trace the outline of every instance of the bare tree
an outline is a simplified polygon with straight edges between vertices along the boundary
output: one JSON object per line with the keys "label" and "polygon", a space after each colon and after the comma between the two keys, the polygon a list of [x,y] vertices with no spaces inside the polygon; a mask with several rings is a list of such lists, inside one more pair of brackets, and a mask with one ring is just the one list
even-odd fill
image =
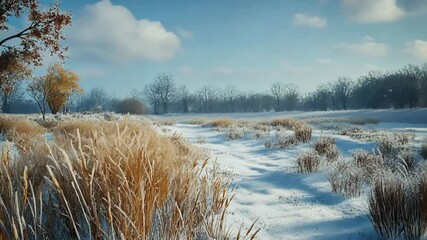
{"label": "bare tree", "polygon": [[160,105],[161,101],[160,96],[160,91],[159,86],[155,83],[150,84],[146,85],[144,90],[145,96],[146,101],[152,106],[152,110],[154,114],[159,114],[160,112]]}
{"label": "bare tree", "polygon": [[279,82],[277,82],[273,84],[271,88],[271,92],[275,100],[275,104],[274,108],[277,113],[277,111],[290,110],[295,110],[297,106],[299,99],[298,101],[299,96],[297,87],[293,84],[286,84]]}
{"label": "bare tree", "polygon": [[217,97],[217,92],[213,87],[209,86],[203,86],[197,93],[199,107],[198,111],[201,112],[211,112],[212,110],[213,104]]}
{"label": "bare tree", "polygon": [[282,104],[285,93],[285,86],[284,84],[280,82],[277,82],[273,84],[270,90],[275,100],[275,103],[274,108],[276,112],[284,110],[282,108]]}
{"label": "bare tree", "polygon": [[39,78],[34,78],[32,82],[28,85],[27,89],[29,94],[36,102],[44,119],[45,119],[46,109],[47,111],[48,105],[47,101],[48,95],[48,89],[45,83],[47,83],[46,82],[43,77],[37,77]]}
{"label": "bare tree", "polygon": [[238,88],[232,85],[230,85],[226,87],[224,91],[225,92],[227,107],[227,111],[230,112],[234,112],[235,110],[235,100],[238,96],[239,95],[239,91]]}
{"label": "bare tree", "polygon": [[292,110],[296,110],[298,106],[299,100],[299,95],[297,86],[294,84],[287,84],[285,85],[284,86],[284,96],[283,102],[284,106],[283,107],[284,109],[289,111]]}
{"label": "bare tree", "polygon": [[178,88],[177,95],[177,99],[181,104],[183,113],[188,113],[189,111],[189,104],[191,96],[186,86],[182,85]]}
{"label": "bare tree", "polygon": [[168,111],[169,105],[175,95],[176,92],[175,83],[172,76],[168,74],[159,74],[155,77],[154,81],[156,81],[154,83],[157,87],[159,95],[160,100],[162,105],[163,111],[164,114],[169,112]]}
{"label": "bare tree", "polygon": [[334,100],[337,105],[339,101],[341,104],[342,109],[347,110],[348,101],[353,87],[353,83],[350,78],[344,77],[340,77],[337,81],[332,84],[332,91],[334,96]]}

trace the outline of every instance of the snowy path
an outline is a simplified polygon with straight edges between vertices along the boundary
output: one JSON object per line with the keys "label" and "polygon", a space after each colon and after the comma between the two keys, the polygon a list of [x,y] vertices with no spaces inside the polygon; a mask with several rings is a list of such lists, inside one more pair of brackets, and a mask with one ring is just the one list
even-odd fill
{"label": "snowy path", "polygon": [[[309,144],[300,145],[294,148],[283,150],[264,149],[264,140],[243,139],[227,141],[222,133],[198,126],[182,124],[178,124],[169,128],[172,132],[176,132],[197,145],[206,149],[217,161],[221,169],[231,176],[237,186],[235,191],[236,195],[229,210],[228,223],[235,229],[239,229],[241,222],[248,226],[258,219],[257,227],[261,227],[258,239],[376,239],[377,237],[366,213],[365,194],[358,198],[347,199],[331,192],[330,185],[324,173],[302,175],[296,174],[293,168],[293,162],[298,154],[309,148]],[[359,148],[371,149],[373,145],[359,142],[343,137],[337,139],[337,143],[344,155],[348,155],[350,149]],[[200,145],[196,142],[205,142]],[[315,132],[314,139],[318,137]]]}

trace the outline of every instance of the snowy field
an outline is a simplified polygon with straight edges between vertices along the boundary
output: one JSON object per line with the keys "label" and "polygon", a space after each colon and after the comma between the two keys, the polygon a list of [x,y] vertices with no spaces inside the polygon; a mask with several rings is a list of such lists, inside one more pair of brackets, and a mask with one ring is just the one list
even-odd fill
{"label": "snowy field", "polygon": [[[328,136],[334,138],[343,158],[351,157],[352,150],[359,149],[374,151],[377,147],[372,136],[394,132],[405,132],[415,136],[412,143],[415,148],[419,148],[420,143],[427,135],[427,113],[426,109],[396,111],[388,110],[374,110],[339,112],[310,112],[237,114],[180,115],[161,117],[169,120],[173,119],[177,121],[176,125],[161,127],[164,132],[181,134],[185,138],[207,152],[217,163],[223,174],[231,178],[235,187],[235,197],[229,210],[228,224],[237,230],[243,222],[245,226],[249,226],[257,220],[256,227],[261,229],[258,235],[259,239],[378,239],[377,235],[368,216],[367,198],[369,193],[369,188],[365,187],[360,197],[348,198],[332,193],[330,184],[326,176],[328,166],[324,167],[320,173],[300,174],[296,173],[295,160],[300,154],[309,150],[315,141],[321,137]],[[289,147],[282,149],[269,149],[265,147],[265,139],[255,139],[246,133],[242,138],[234,140],[227,139],[223,131],[211,127],[198,125],[192,125],[187,122],[195,118],[213,119],[225,116],[241,120],[270,120],[281,117],[290,117],[308,120],[313,128],[313,139],[308,143]],[[366,134],[358,137],[339,134],[343,129],[352,128],[362,129]],[[374,120],[373,124],[355,125],[341,120],[344,119],[360,120],[365,119]]]}

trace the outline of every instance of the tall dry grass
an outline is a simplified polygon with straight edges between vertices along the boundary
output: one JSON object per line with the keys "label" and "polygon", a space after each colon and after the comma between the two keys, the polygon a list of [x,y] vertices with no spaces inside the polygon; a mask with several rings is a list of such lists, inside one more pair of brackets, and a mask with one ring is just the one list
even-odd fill
{"label": "tall dry grass", "polygon": [[45,129],[41,126],[37,124],[22,117],[16,117],[0,116],[0,132],[5,136],[8,141],[14,142],[18,149],[25,152],[29,150],[34,143],[37,142],[43,141],[42,134],[45,134]]}
{"label": "tall dry grass", "polygon": [[232,126],[235,122],[236,121],[230,118],[219,118],[217,119],[216,119],[211,122],[204,124],[212,127],[221,128],[227,128]]}
{"label": "tall dry grass", "polygon": [[332,169],[327,175],[327,177],[331,185],[332,191],[338,194],[349,197],[355,197],[360,196],[363,185],[363,174],[360,174],[360,170],[357,166],[347,162],[341,161],[335,164]]}
{"label": "tall dry grass", "polygon": [[422,239],[427,229],[427,180],[423,177],[412,179],[400,179],[395,176],[390,176],[379,178],[372,187],[372,191],[368,201],[369,212],[371,221],[379,236],[384,239],[395,239],[402,236],[406,239],[414,240]]}
{"label": "tall dry grass", "polygon": [[[226,211],[233,197],[228,190],[228,183],[216,175],[204,170],[208,160],[200,162],[199,155],[187,143],[176,136],[170,137],[162,136],[149,126],[136,122],[73,121],[60,123],[54,130],[54,142],[34,146],[28,154],[10,155],[4,148],[0,165],[0,239],[189,239],[230,239],[232,233],[225,225]],[[251,239],[255,237],[252,226],[245,236],[239,232],[239,237]]]}
{"label": "tall dry grass", "polygon": [[317,172],[319,169],[321,160],[319,155],[314,151],[309,151],[304,153],[297,158],[296,163],[297,171],[300,173],[310,173]]}

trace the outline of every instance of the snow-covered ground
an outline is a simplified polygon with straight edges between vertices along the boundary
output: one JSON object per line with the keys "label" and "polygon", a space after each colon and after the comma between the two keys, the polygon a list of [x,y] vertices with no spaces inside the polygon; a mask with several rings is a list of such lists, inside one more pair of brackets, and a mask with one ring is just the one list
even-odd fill
{"label": "snow-covered ground", "polygon": [[336,111],[327,111],[305,112],[298,111],[280,112],[243,113],[225,113],[203,114],[170,114],[165,117],[179,120],[189,120],[195,118],[211,118],[230,117],[238,119],[260,120],[284,117],[301,119],[320,118],[345,118],[357,120],[368,119],[376,120],[382,122],[405,123],[427,124],[427,108],[419,108],[415,109],[406,109],[396,110],[392,109],[370,110],[358,110]]}
{"label": "snow-covered ground", "polygon": [[[246,228],[256,221],[255,228],[261,228],[257,239],[378,239],[367,213],[367,198],[369,189],[365,189],[361,197],[347,198],[333,193],[325,173],[329,169],[313,174],[297,174],[293,164],[298,155],[312,148],[313,143],[321,136],[330,136],[336,139],[337,146],[344,157],[349,157],[352,150],[358,149],[373,150],[376,146],[371,138],[357,138],[347,135],[337,134],[342,129],[354,127],[373,134],[394,131],[415,133],[414,145],[419,147],[420,143],[427,135],[427,109],[411,109],[409,110],[370,110],[327,112],[301,112],[237,114],[195,114],[162,116],[160,120],[169,119],[177,120],[177,124],[172,126],[159,126],[159,130],[167,130],[169,134],[176,133],[205,150],[219,166],[221,173],[231,178],[233,182],[235,196],[229,209],[228,225],[236,231],[243,223]],[[254,139],[248,136],[235,140],[229,140],[220,132],[210,127],[188,124],[189,120],[196,118],[216,119],[222,117],[229,117],[240,120],[264,121],[282,117],[304,119],[311,123],[314,128],[312,142],[282,149],[268,149],[264,146],[266,139]],[[75,114],[59,116],[63,119],[92,119],[123,118],[123,115],[96,114],[90,115]],[[341,119],[362,120],[366,119],[379,121],[379,124],[356,126]],[[146,119],[146,117],[130,116],[131,119]],[[37,119],[40,115],[30,115],[26,117]],[[155,119],[160,117],[150,116],[148,118]],[[339,122],[327,118],[340,119]],[[48,139],[52,136],[46,135]]]}
{"label": "snow-covered ground", "polygon": [[[308,150],[317,139],[322,136],[331,136],[336,139],[337,145],[344,157],[349,157],[354,149],[373,150],[376,146],[371,140],[355,139],[348,136],[337,135],[337,131],[314,126],[313,138],[310,143],[284,149],[266,149],[264,145],[266,139],[254,140],[248,136],[237,140],[227,140],[224,136],[224,132],[215,131],[213,128],[187,124],[184,120],[196,117],[219,117],[224,115],[206,115],[200,116],[194,115],[186,118],[178,117],[178,123],[174,126],[167,126],[168,131],[180,134],[191,142],[206,150],[218,164],[222,172],[233,180],[235,197],[229,209],[228,222],[234,229],[238,229],[242,223],[247,227],[257,220],[256,227],[262,228],[258,235],[258,239],[378,239],[377,234],[372,226],[367,213],[367,198],[369,189],[365,189],[361,197],[347,198],[333,193],[324,171],[313,174],[297,174],[294,166],[294,162],[299,154]],[[405,121],[401,118],[395,123],[388,121],[373,125],[357,126],[368,131],[409,131],[415,134],[415,141],[417,145],[427,134],[427,118],[423,118],[424,124],[418,121]],[[268,119],[270,117],[247,114],[243,117],[237,114],[237,118],[254,119]],[[363,111],[358,118],[362,119],[372,115]],[[388,119],[393,120],[393,114],[388,113]],[[403,113],[395,112],[395,119]]]}

